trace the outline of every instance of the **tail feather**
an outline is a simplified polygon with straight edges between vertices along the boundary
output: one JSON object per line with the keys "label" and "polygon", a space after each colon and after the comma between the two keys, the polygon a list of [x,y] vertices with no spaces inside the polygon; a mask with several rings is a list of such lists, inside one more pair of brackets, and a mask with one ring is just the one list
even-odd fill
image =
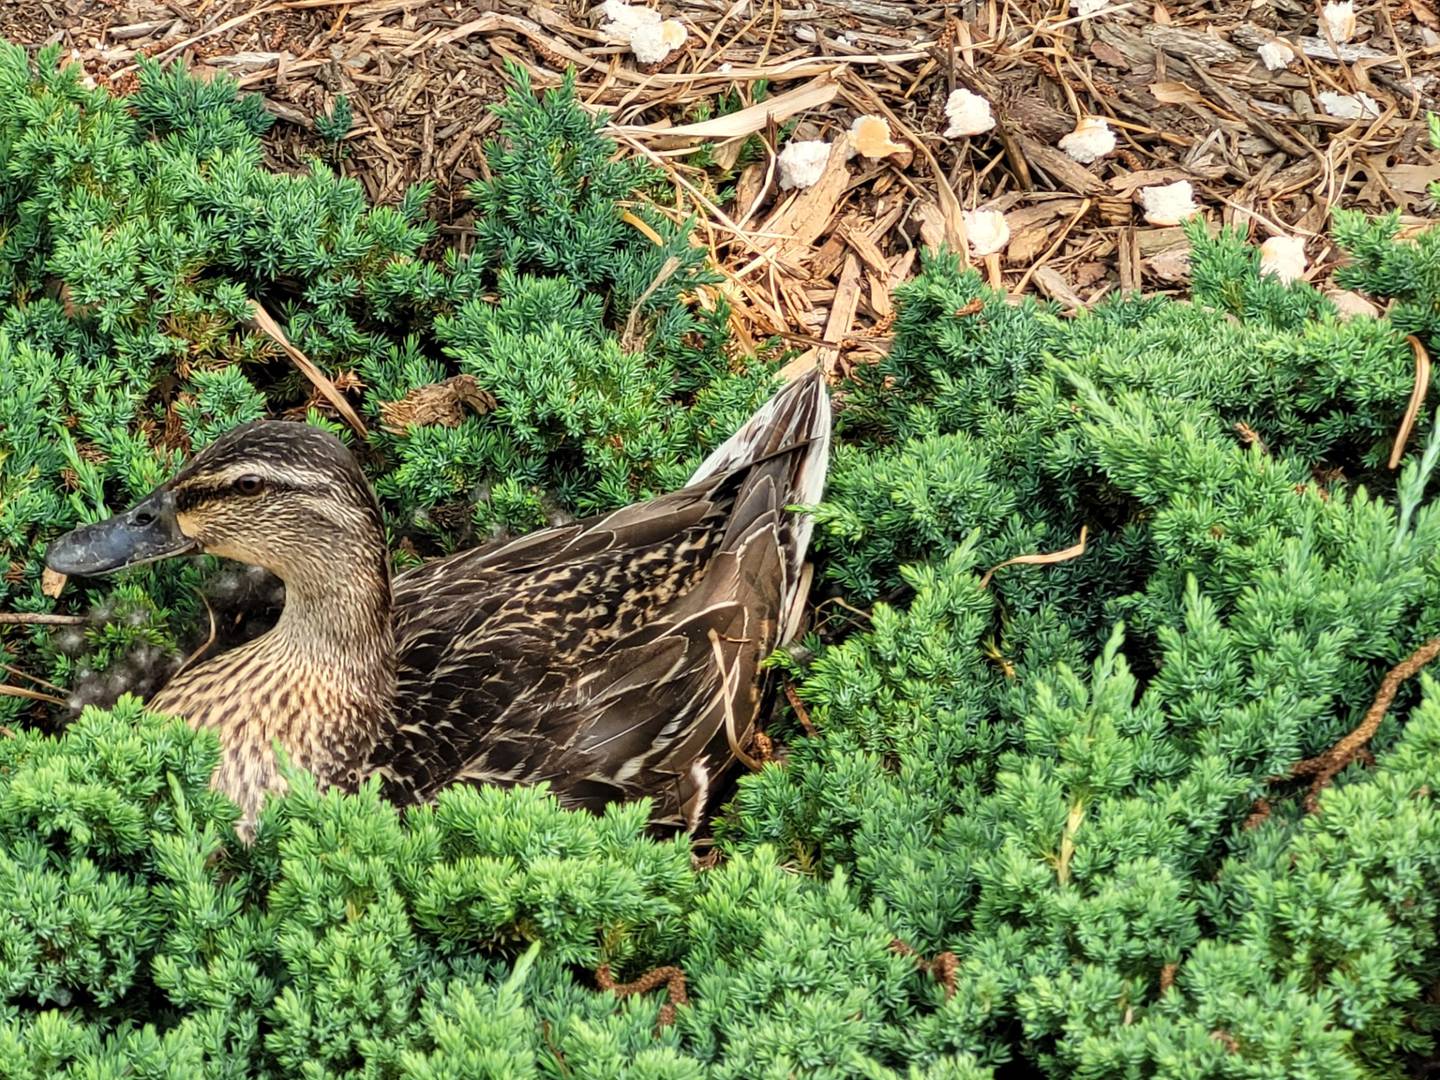
{"label": "tail feather", "polygon": [[785,586],[780,615],[784,641],[797,634],[811,577],[805,562],[814,525],[810,515],[785,513],[786,506],[818,504],[823,494],[828,468],[831,438],[831,406],[823,373],[818,368],[786,385],[704,461],[689,480],[691,486],[722,475],[748,471],[737,494],[725,544],[740,543],[767,520],[776,531],[785,565]]}
{"label": "tail feather", "polygon": [[823,372],[816,368],[785,386],[755,412],[740,429],[711,453],[690,477],[689,484],[695,485],[715,475],[728,472],[798,443],[809,441],[816,444],[814,458],[820,465],[806,480],[809,496],[795,501],[807,503],[818,502],[824,483],[831,431],[830,403]]}

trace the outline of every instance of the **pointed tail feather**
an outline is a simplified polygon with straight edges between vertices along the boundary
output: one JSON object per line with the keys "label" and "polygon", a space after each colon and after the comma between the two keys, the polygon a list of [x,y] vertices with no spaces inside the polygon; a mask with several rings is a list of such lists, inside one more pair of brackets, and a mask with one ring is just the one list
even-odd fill
{"label": "pointed tail feather", "polygon": [[785,513],[786,506],[818,504],[823,494],[829,462],[831,435],[831,408],[823,371],[815,369],[782,388],[735,433],[707,457],[690,479],[690,486],[734,472],[749,471],[736,495],[726,543],[741,542],[764,519],[775,522],[785,564],[785,587],[781,613],[782,643],[798,633],[811,574],[805,560],[814,525],[810,515]]}

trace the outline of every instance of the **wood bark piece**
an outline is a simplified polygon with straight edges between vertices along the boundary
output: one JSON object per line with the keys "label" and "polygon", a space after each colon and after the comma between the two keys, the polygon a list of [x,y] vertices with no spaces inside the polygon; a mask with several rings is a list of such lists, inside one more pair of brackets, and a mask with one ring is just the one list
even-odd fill
{"label": "wood bark piece", "polygon": [[932,250],[938,250],[946,241],[946,228],[944,216],[939,207],[932,201],[925,199],[916,204],[912,217],[916,221],[922,245]]}
{"label": "wood bark piece", "polygon": [[1074,161],[1061,151],[1022,134],[1017,134],[1016,139],[1027,161],[1048,174],[1064,187],[1080,195],[1102,195],[1108,193],[1105,184],[1095,175],[1083,166]]}
{"label": "wood bark piece", "polygon": [[58,598],[63,590],[67,580],[67,575],[44,567],[41,574],[41,582],[42,594],[52,599]]}
{"label": "wood bark piece", "polygon": [[867,234],[858,232],[847,226],[842,225],[838,231],[844,240],[865,263],[868,267],[884,277],[888,277],[889,267],[884,255],[874,241]]}
{"label": "wood bark piece", "polygon": [[850,177],[846,162],[847,149],[843,137],[832,144],[824,171],[816,184],[801,191],[796,197],[776,211],[765,225],[764,232],[789,236],[780,244],[778,253],[782,259],[804,260],[816,240],[827,231],[840,199],[845,192]]}
{"label": "wood bark piece", "polygon": [[779,124],[797,114],[828,104],[839,93],[839,84],[827,75],[822,75],[794,89],[762,101],[730,114],[702,122],[672,127],[657,125],[612,125],[615,131],[637,138],[648,138],[662,145],[682,145],[696,141],[737,139],[763,131],[772,122]]}
{"label": "wood bark piece", "polygon": [[833,375],[840,356],[840,347],[846,335],[850,332],[859,303],[861,288],[860,263],[854,254],[846,257],[826,324],[823,336],[826,345],[820,348],[820,362],[827,375]]}

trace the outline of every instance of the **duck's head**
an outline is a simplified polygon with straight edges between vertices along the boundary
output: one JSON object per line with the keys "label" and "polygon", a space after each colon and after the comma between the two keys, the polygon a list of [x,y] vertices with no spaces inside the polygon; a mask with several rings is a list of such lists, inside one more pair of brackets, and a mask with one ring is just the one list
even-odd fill
{"label": "duck's head", "polygon": [[353,456],[336,437],[300,422],[258,421],[235,428],[195,456],[180,473],[125,512],[98,523],[82,526],[57,539],[47,551],[46,566],[59,573],[80,576],[102,575],[175,556],[202,552],[264,567],[291,584],[323,571],[342,550],[353,559],[353,548],[373,550],[378,545],[383,574],[384,546],[374,494]]}

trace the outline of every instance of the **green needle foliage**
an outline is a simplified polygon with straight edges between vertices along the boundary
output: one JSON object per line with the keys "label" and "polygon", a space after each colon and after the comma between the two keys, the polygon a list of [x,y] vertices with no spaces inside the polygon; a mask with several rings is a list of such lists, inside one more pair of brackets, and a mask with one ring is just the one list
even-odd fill
{"label": "green needle foliage", "polygon": [[[78,626],[6,628],[0,660],[67,688],[72,711],[0,699],[0,1077],[660,1078],[1404,1077],[1436,1054],[1440,965],[1440,684],[1426,674],[1401,685],[1363,760],[1344,770],[1307,814],[1304,782],[1279,779],[1359,725],[1387,672],[1440,632],[1440,512],[1430,499],[1440,444],[1431,394],[1400,470],[1386,466],[1415,378],[1407,333],[1434,348],[1440,304],[1440,232],[1398,241],[1395,221],[1337,217],[1348,285],[1394,301],[1386,318],[1343,320],[1313,288],[1263,277],[1243,236],[1192,227],[1192,301],[1120,296],[1077,316],[995,294],[948,254],[931,255],[900,293],[893,349],[838,388],[838,442],[816,532],[817,620],[804,648],[776,656],[809,715],[775,720],[785,760],[744,778],[716,825],[719,860],[700,870],[685,841],[649,837],[643,804],[589,816],[560,810],[544,790],[459,789],[404,815],[377,795],[320,793],[303,773],[264,812],[252,847],[234,842],[235,808],[209,790],[215,738],[145,712],[141,702],[205,622],[200,599],[265,593],[265,584],[196,559],[45,597],[39,558],[57,532],[125,505],[236,421],[288,412],[334,427],[249,315],[258,300],[321,367],[347,380],[371,438],[342,430],[374,479],[405,560],[669,489],[774,386],[772,357],[734,356],[700,253],[644,200],[656,177],[605,141],[568,86],[538,99],[518,74],[476,203],[473,254],[428,260],[424,189],[378,209],[325,166],[282,177],[260,167],[265,113],[228,83],[148,66],[132,99],[84,89],[55,59],[1,47],[0,83],[0,602],[9,611],[82,613]],[[497,403],[452,425],[389,426],[383,404],[463,374]],[[603,991],[602,964],[621,982],[677,966],[685,982]],[[1048,564],[1012,559],[1070,548],[1084,535],[1084,554]]]}

